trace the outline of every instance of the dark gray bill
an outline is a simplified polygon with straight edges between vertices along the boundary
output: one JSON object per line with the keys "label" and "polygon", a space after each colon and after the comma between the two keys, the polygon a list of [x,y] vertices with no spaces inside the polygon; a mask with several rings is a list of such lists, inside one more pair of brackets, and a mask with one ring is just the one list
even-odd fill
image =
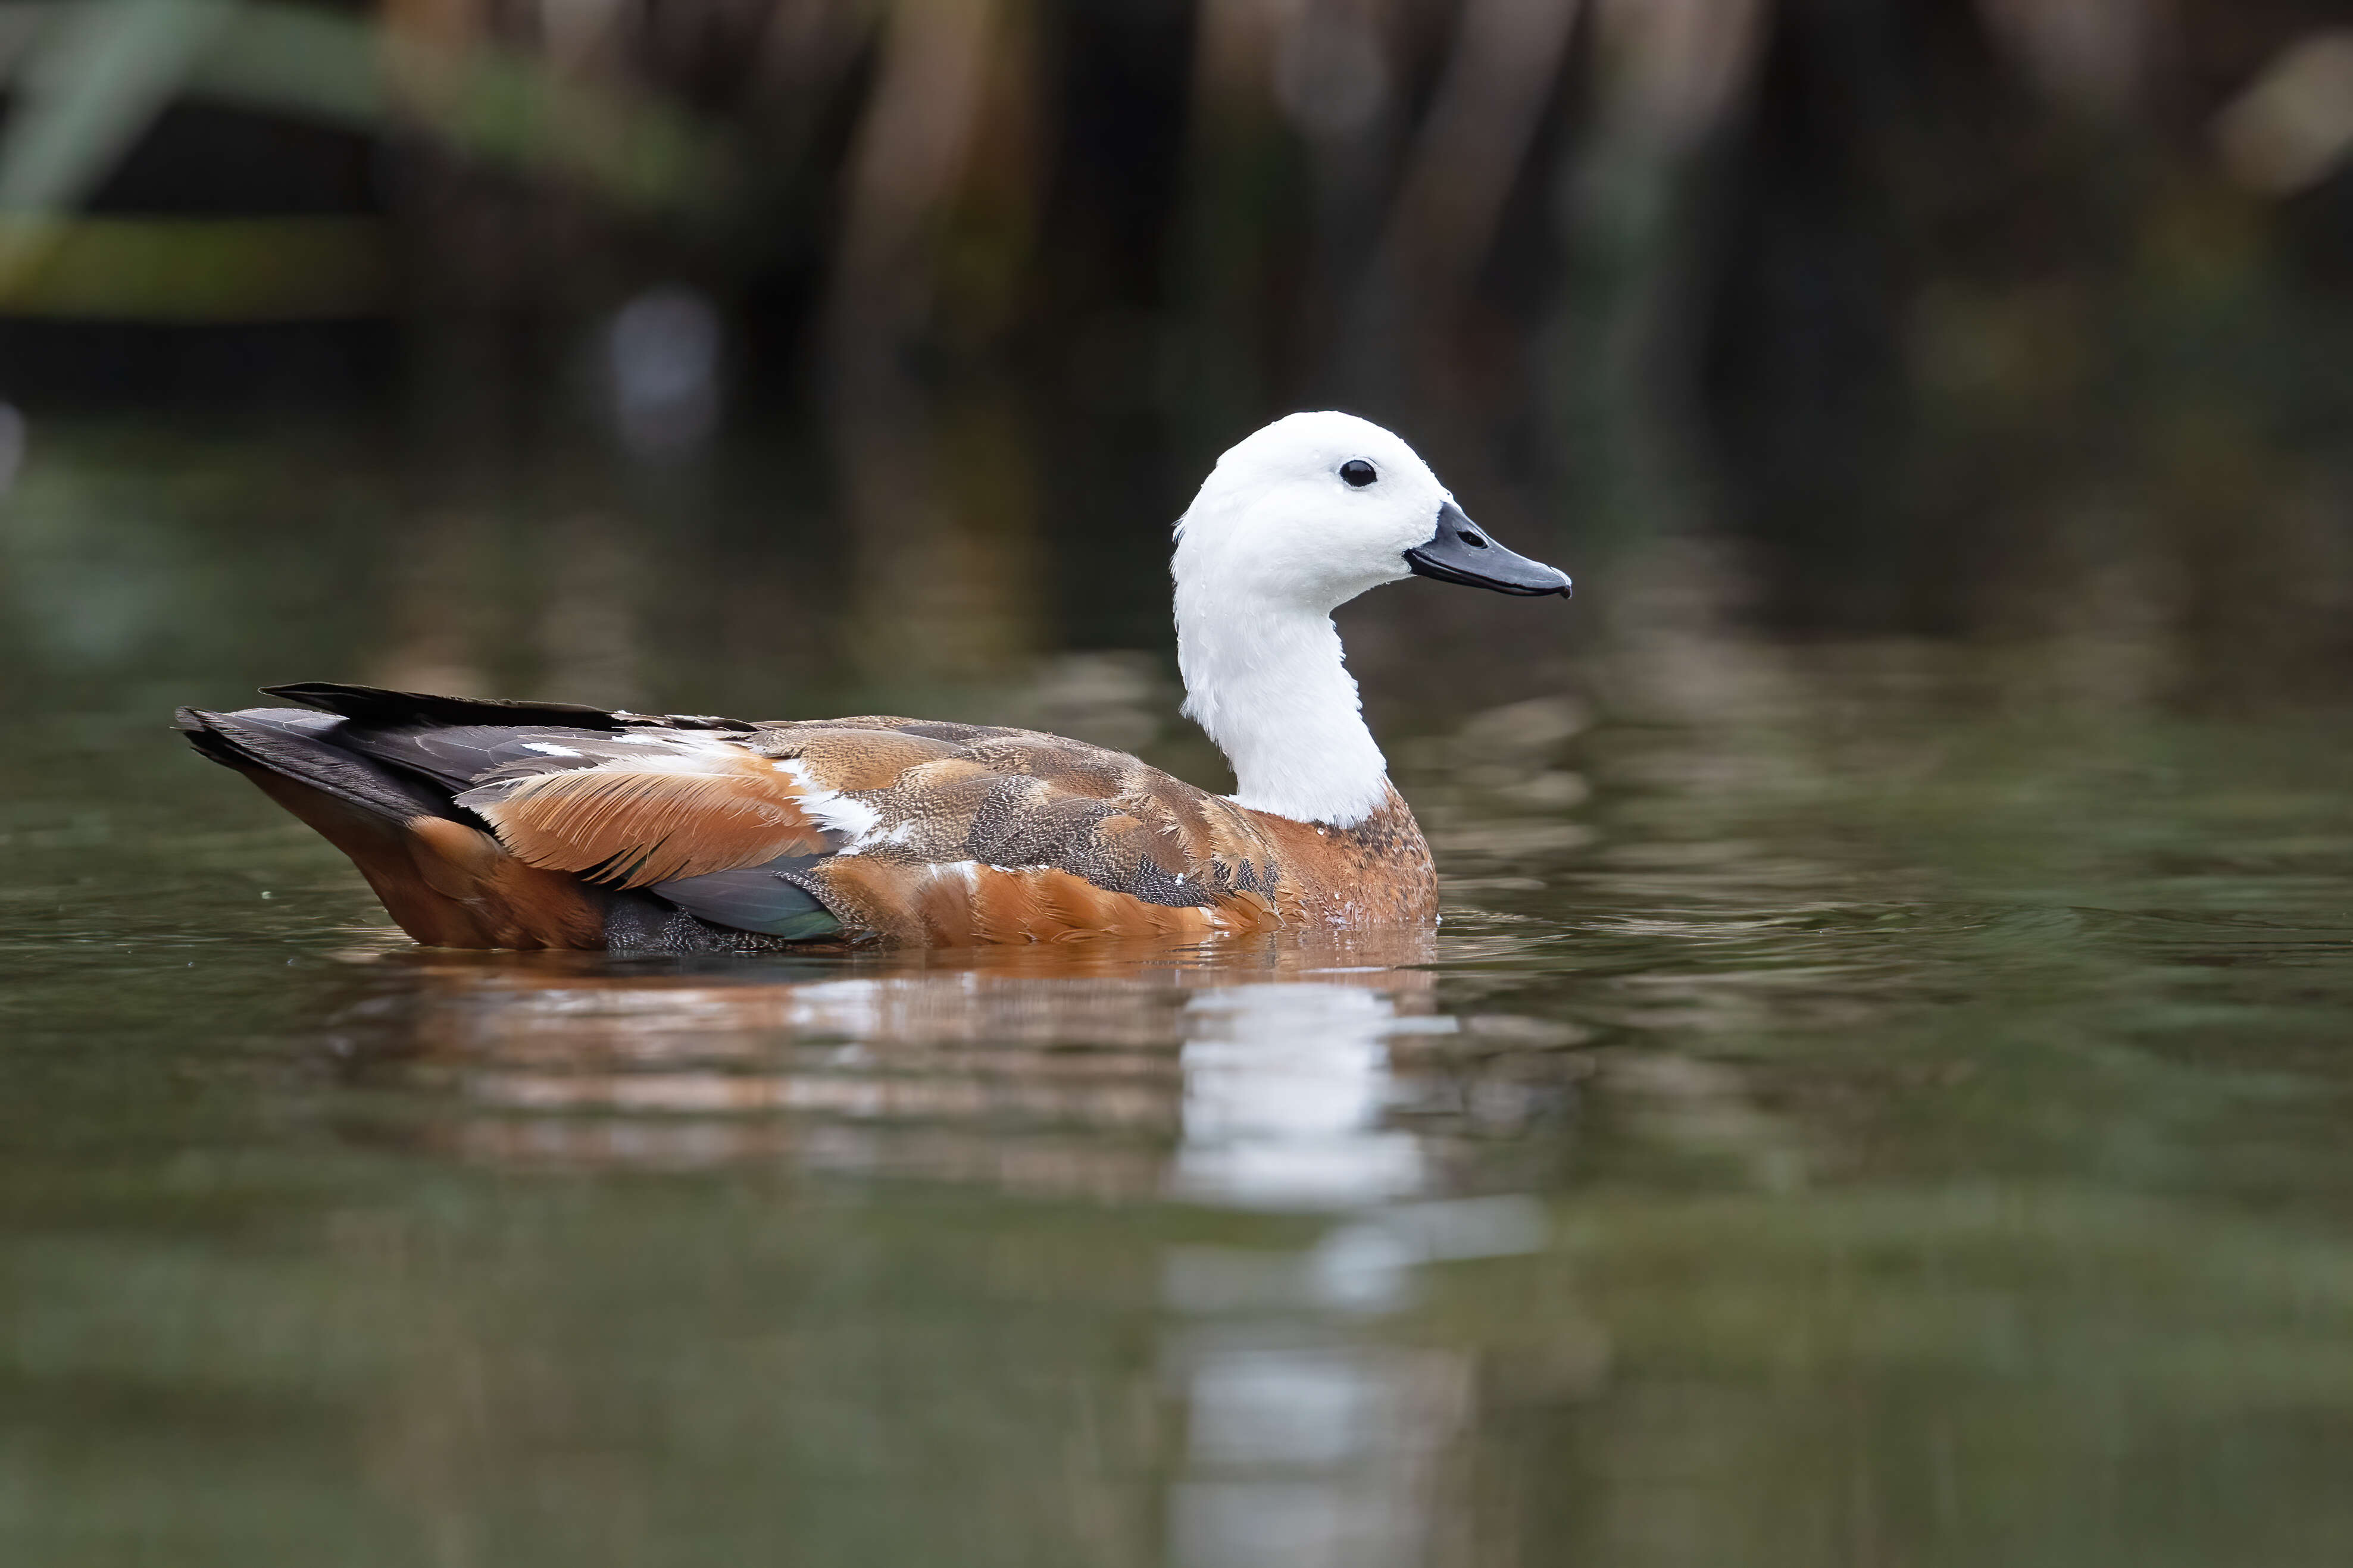
{"label": "dark gray bill", "polygon": [[1517,554],[1495,543],[1450,500],[1439,511],[1435,534],[1428,542],[1407,551],[1404,557],[1414,574],[1441,581],[1521,595],[1571,595],[1571,578],[1556,569]]}

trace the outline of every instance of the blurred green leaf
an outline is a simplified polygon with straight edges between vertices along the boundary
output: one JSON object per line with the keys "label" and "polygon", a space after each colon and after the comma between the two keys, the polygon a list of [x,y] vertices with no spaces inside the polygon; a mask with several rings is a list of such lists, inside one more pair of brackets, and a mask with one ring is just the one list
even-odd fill
{"label": "blurred green leaf", "polygon": [[0,142],[0,209],[36,214],[69,206],[94,187],[187,79],[193,63],[237,8],[230,0],[87,0],[51,14],[17,62],[17,106]]}

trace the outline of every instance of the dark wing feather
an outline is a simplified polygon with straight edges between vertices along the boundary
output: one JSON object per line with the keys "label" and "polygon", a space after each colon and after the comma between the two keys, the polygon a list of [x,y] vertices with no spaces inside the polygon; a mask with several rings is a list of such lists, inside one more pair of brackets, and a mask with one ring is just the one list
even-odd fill
{"label": "dark wing feather", "polygon": [[501,726],[542,725],[611,731],[639,723],[667,728],[751,731],[758,727],[750,722],[708,715],[642,715],[565,702],[454,697],[401,691],[347,683],[305,682],[262,688],[269,694],[368,723],[389,725],[423,722],[443,725],[489,724]]}
{"label": "dark wing feather", "polygon": [[499,777],[594,766],[624,752],[611,732],[574,728],[406,724],[386,727],[351,721],[339,742],[348,750],[427,777],[456,793]]}
{"label": "dark wing feather", "polygon": [[785,856],[761,866],[711,873],[652,884],[646,889],[702,920],[723,926],[794,940],[806,940],[839,934],[842,923],[821,903],[786,875],[789,872],[805,871],[822,858],[807,854]]}

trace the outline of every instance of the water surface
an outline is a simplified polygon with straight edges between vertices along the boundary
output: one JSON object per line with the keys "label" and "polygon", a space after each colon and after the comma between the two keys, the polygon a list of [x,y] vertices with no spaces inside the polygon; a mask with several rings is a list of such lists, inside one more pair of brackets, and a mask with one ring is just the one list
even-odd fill
{"label": "water surface", "polygon": [[[0,799],[0,1555],[17,1563],[1099,1564],[2324,1564],[2353,1552],[2353,1155],[2343,1039],[2353,992],[2353,731],[2331,710],[2175,710],[2145,697],[2146,648],[1772,644],[1685,605],[1422,697],[1377,645],[1359,661],[1401,778],[1440,847],[1449,912],[1435,936],[665,962],[420,952],[397,937],[338,856],[163,727],[172,701],[230,702],[257,679],[520,668],[539,692],[717,706],[769,679],[764,718],[902,700],[834,670],[826,688],[738,663],[694,672],[692,593],[591,565],[558,605],[420,591],[339,457],[284,459],[281,495],[181,460],[131,479],[99,444],[29,470],[6,531],[12,680]],[[1054,716],[1212,776],[1168,712],[1163,650],[1059,658],[938,697],[970,712]],[[1621,596],[1671,608],[1691,564],[1668,549],[1620,569]],[[630,528],[554,511],[545,525],[630,556]]]}

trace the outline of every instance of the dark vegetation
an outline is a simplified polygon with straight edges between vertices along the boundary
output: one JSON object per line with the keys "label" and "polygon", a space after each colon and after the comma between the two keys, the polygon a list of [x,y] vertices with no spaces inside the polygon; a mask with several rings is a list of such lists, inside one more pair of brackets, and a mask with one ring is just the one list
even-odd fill
{"label": "dark vegetation", "polygon": [[[797,537],[850,542],[843,613],[918,590],[939,597],[938,635],[892,650],[902,666],[958,672],[1057,644],[1130,646],[1157,639],[1159,532],[1211,454],[1265,416],[1305,404],[1349,406],[1407,430],[1494,527],[1588,563],[1661,534],[1713,539],[1734,566],[1736,613],[1785,632],[2072,637],[2163,647],[2151,682],[2181,696],[2282,689],[2340,666],[2352,573],[2344,434],[2353,407],[2353,190],[2346,7],[2305,0],[404,0],[375,11],[232,6],[192,31],[193,0],[120,0],[16,12],[0,200],[21,213],[0,262],[0,393],[26,406],[348,408],[381,424],[433,494],[520,468],[694,466],[732,444],[784,455],[730,482]],[[615,314],[650,300],[633,366]],[[934,584],[856,563],[922,559]],[[227,218],[268,220],[199,256]]]}

